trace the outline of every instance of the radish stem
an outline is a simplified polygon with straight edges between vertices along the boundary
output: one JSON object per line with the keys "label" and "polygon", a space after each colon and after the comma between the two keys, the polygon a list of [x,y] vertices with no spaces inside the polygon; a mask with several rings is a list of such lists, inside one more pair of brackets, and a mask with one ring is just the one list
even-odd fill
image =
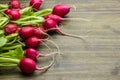
{"label": "radish stem", "polygon": [[7,58],[0,57],[0,64],[1,62],[8,63],[14,63],[18,64],[19,63],[19,59],[15,59]]}
{"label": "radish stem", "polygon": [[6,45],[10,45],[14,43],[15,41],[16,43],[17,37],[15,37],[14,40],[6,44]]}

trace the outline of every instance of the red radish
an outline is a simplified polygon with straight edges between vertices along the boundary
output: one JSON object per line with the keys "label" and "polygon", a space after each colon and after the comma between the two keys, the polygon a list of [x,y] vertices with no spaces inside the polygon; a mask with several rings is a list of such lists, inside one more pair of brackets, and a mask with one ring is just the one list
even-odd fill
{"label": "red radish", "polygon": [[43,38],[45,35],[46,34],[44,28],[43,27],[39,27],[37,28],[36,28],[34,32],[34,36],[38,37],[39,38]]}
{"label": "red radish", "polygon": [[11,0],[9,3],[9,8],[12,9],[21,9],[21,5],[19,1],[20,0]]}
{"label": "red radish", "polygon": [[6,14],[10,14],[10,11],[12,10],[8,9],[3,12]]}
{"label": "red radish", "polygon": [[26,74],[33,73],[36,69],[36,64],[32,59],[28,58],[24,58],[20,61],[19,66],[19,67],[23,73],[28,73]]}
{"label": "red radish", "polygon": [[22,72],[26,74],[31,74],[35,72],[35,70],[43,70],[47,69],[52,66],[53,62],[54,64],[54,58],[52,63],[51,61],[51,64],[47,66],[41,67],[42,68],[37,67],[37,66],[36,62],[29,58],[23,58],[19,63],[19,67]]}
{"label": "red radish", "polygon": [[26,57],[31,59],[35,61],[37,61],[35,60],[39,57],[45,57],[50,55],[52,54],[44,54],[38,53],[38,51],[32,48],[29,48],[25,50],[25,55]]}
{"label": "red radish", "polygon": [[29,38],[25,41],[26,46],[29,48],[35,48],[39,47],[40,43],[44,40],[38,38],[34,36],[33,36]]}
{"label": "red radish", "polygon": [[45,20],[44,24],[43,24],[46,30],[46,32],[52,31],[56,31],[60,34],[66,36],[74,37],[84,39],[80,37],[82,36],[79,36],[75,35],[62,32],[55,21],[51,19],[46,19],[48,20]]}
{"label": "red radish", "polygon": [[49,14],[47,15],[43,18],[48,19],[49,19],[49,18],[53,20],[57,23],[59,23],[64,20],[79,20],[90,21],[88,19],[80,18],[63,18],[57,15],[53,14]]}
{"label": "red radish", "polygon": [[53,12],[52,13],[59,16],[63,17],[69,13],[70,11],[70,9],[71,7],[67,5],[63,4],[59,4],[55,6],[54,5]]}
{"label": "red radish", "polygon": [[18,26],[14,24],[9,24],[5,26],[4,30],[5,34],[9,34],[16,33],[18,30]]}
{"label": "red radish", "polygon": [[50,40],[46,39],[41,39],[37,37],[33,36],[29,38],[25,41],[26,47],[31,48],[38,48],[40,44],[44,41],[47,41],[52,43],[53,44],[54,44],[58,51],[59,53],[59,46],[58,48],[57,44]]}
{"label": "red radish", "polygon": [[46,30],[53,29],[54,27],[54,29],[58,28],[58,26],[56,22],[54,20],[50,19],[46,19],[43,25],[44,25],[44,26]]}
{"label": "red radish", "polygon": [[35,11],[39,9],[44,0],[31,0],[30,3],[30,7],[31,5],[34,11],[35,9]]}
{"label": "red radish", "polygon": [[21,16],[20,12],[19,11],[14,9],[10,10],[9,9],[4,11],[12,20],[18,20]]}
{"label": "red radish", "polygon": [[44,18],[47,19],[49,18],[53,20],[57,23],[61,22],[62,20],[66,20],[65,19],[57,15],[51,14],[46,15]]}
{"label": "red radish", "polygon": [[33,36],[35,29],[34,28],[30,26],[31,27],[28,26],[26,27],[22,27],[19,31],[19,35],[24,39],[26,39],[32,36]]}

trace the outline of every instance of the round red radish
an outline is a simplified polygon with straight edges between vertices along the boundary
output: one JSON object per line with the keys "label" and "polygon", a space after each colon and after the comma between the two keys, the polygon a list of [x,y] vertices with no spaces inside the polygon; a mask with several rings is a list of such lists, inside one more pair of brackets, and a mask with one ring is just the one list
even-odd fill
{"label": "round red radish", "polygon": [[4,30],[5,34],[9,34],[16,33],[18,30],[18,26],[14,24],[9,24],[5,26]]}
{"label": "round red radish", "polygon": [[30,26],[26,27],[22,27],[19,31],[19,35],[24,39],[26,39],[32,36],[33,36],[35,29],[32,27],[28,27]]}
{"label": "round red radish", "polygon": [[42,40],[34,36],[33,36],[29,38],[25,41],[26,46],[30,48],[35,48],[39,47],[39,46],[42,41]]}
{"label": "round red radish", "polygon": [[56,22],[54,20],[50,19],[46,19],[43,25],[44,25],[44,26],[46,30],[52,29],[56,28],[54,29],[58,28],[58,26]]}
{"label": "round red radish", "polygon": [[35,72],[35,70],[43,70],[47,69],[52,66],[54,62],[51,62],[51,64],[47,66],[41,67],[42,68],[37,67],[37,65],[35,61],[29,58],[24,58],[20,60],[19,64],[18,64],[21,71],[25,74],[31,74]]}
{"label": "round red radish", "polygon": [[11,10],[9,9],[8,9],[4,11],[5,14],[9,14]]}
{"label": "round red radish", "polygon": [[31,0],[30,2],[30,6],[32,6],[32,7],[35,11],[39,9],[44,0]]}
{"label": "round red radish", "polygon": [[12,9],[20,9],[21,8],[21,4],[20,4],[19,0],[11,0],[9,3],[9,8]]}
{"label": "round red radish", "polygon": [[19,66],[20,70],[24,73],[28,74],[33,73],[36,69],[36,64],[32,59],[28,58],[24,58],[20,61]]}
{"label": "round red radish", "polygon": [[46,19],[43,25],[44,25],[44,26],[46,30],[46,32],[50,32],[53,31],[51,32],[55,31],[62,35],[67,36],[78,38],[79,38],[83,39],[79,36],[75,35],[66,33],[60,30],[60,29],[55,21],[51,19]]}
{"label": "round red radish", "polygon": [[45,35],[45,31],[43,27],[40,27],[36,28],[34,32],[34,36],[38,37],[39,38],[43,38]]}
{"label": "round red radish", "polygon": [[25,50],[25,55],[28,59],[29,58],[35,61],[36,61],[36,58],[39,57],[45,57],[47,55],[39,53],[38,54],[37,50],[36,50],[32,48],[29,48]]}
{"label": "round red radish", "polygon": [[52,13],[59,16],[63,17],[69,13],[70,11],[70,9],[71,7],[67,5],[63,4],[59,4],[55,6],[54,5],[53,12]]}
{"label": "round red radish", "polygon": [[53,20],[57,23],[61,22],[61,21],[65,19],[57,15],[51,14],[49,14],[47,15],[43,18],[48,19],[49,19],[49,18]]}
{"label": "round red radish", "polygon": [[10,10],[6,10],[5,13],[13,20],[18,20],[21,16],[20,12],[17,10],[14,9]]}

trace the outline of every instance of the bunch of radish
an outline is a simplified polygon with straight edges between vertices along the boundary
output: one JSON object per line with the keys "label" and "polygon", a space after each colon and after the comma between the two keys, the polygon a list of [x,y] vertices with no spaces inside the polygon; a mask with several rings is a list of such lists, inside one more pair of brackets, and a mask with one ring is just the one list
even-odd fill
{"label": "bunch of radish", "polygon": [[[25,8],[22,8],[19,0],[11,0],[7,6],[2,4],[1,4],[0,8],[2,12],[0,14],[1,14],[6,18],[9,20],[5,25],[1,27],[1,29],[4,34],[4,36],[7,36],[13,34],[17,34],[17,38],[11,43],[20,44],[22,45],[22,49],[19,47],[15,47],[18,49],[11,49],[14,51],[10,53],[10,51],[9,50],[3,51],[7,53],[6,54],[2,54],[0,51],[0,60],[0,66],[14,66],[16,63],[20,69],[23,73],[30,74],[34,72],[36,70],[43,70],[47,69],[52,66],[52,65],[54,62],[54,55],[57,53],[59,53],[59,47],[52,41],[45,37],[47,36],[48,38],[49,36],[48,32],[57,32],[62,35],[74,37],[78,38],[82,38],[79,36],[65,33],[60,30],[59,23],[65,20],[70,20],[66,18],[63,17],[65,16],[70,12],[71,6],[70,6],[63,4],[58,4],[53,7],[53,9],[49,9],[39,10],[39,9],[42,4],[44,0],[30,0],[29,6]],[[51,52],[51,54],[43,54],[38,52],[37,49],[40,45],[41,44],[45,42],[46,41],[48,41],[54,44],[56,47],[58,51],[56,52]],[[51,56],[49,55],[53,55],[53,61],[47,66],[43,66],[45,67],[38,68],[36,62],[38,57],[42,57]],[[20,55],[22,56],[18,57],[14,54],[17,52],[19,52],[19,56]],[[5,62],[11,62],[9,63],[12,63],[8,65],[4,64],[1,64]],[[16,58],[12,58],[15,56],[16,56]],[[22,51],[23,49],[25,51]],[[1,62],[1,61],[5,61],[3,62]],[[14,56],[9,56],[12,55]],[[7,49],[9,49],[8,47]],[[4,47],[3,48],[4,50]]]}

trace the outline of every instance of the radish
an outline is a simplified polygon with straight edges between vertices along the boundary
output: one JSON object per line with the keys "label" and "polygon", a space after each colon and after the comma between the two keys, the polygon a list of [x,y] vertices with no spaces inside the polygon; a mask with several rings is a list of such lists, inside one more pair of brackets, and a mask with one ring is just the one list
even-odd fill
{"label": "radish", "polygon": [[56,31],[60,34],[66,36],[74,37],[84,39],[80,36],[75,35],[62,32],[55,21],[51,19],[46,19],[48,20],[45,20],[44,24],[43,24],[46,30],[46,32],[52,31]]}
{"label": "radish", "polygon": [[19,65],[20,70],[24,73],[26,74],[30,74],[34,73],[35,70],[44,70],[49,68],[53,65],[54,61],[54,57],[53,56],[53,60],[48,66],[40,67],[42,68],[37,67],[37,66],[36,62],[29,58],[22,58],[24,59],[20,60]]}
{"label": "radish", "polygon": [[28,58],[24,58],[20,61],[19,66],[19,67],[23,73],[28,73],[26,74],[33,73],[36,69],[36,64],[32,59]]}
{"label": "radish", "polygon": [[55,6],[54,5],[53,12],[52,13],[59,16],[63,17],[69,13],[70,11],[70,9],[71,7],[67,5],[63,4],[59,4]]}
{"label": "radish", "polygon": [[7,14],[12,20],[18,20],[21,16],[20,12],[17,10],[13,9],[11,10],[9,9],[4,11],[6,15]]}
{"label": "radish", "polygon": [[28,48],[35,48],[39,47],[39,46],[43,40],[38,38],[34,36],[33,36],[29,38],[25,41],[25,43]]}
{"label": "radish", "polygon": [[9,8],[12,9],[21,9],[21,5],[19,1],[20,0],[11,0],[9,3]]}
{"label": "radish", "polygon": [[[38,51],[32,48],[29,48],[25,50],[25,55],[28,58],[32,59],[33,60],[36,61],[36,60],[38,57],[46,57],[46,56],[49,56],[52,55],[52,54],[42,54],[37,52]],[[54,54],[54,53],[53,54]]]}
{"label": "radish", "polygon": [[49,14],[47,15],[43,18],[48,19],[49,18],[53,20],[57,23],[61,22],[62,20],[66,20],[65,19],[57,15],[53,14]]}
{"label": "radish", "polygon": [[7,24],[4,29],[5,34],[9,35],[8,34],[16,33],[18,30],[18,26],[14,24]]}
{"label": "radish", "polygon": [[10,14],[11,9],[10,11],[10,9],[7,9],[3,12],[6,14]]}
{"label": "radish", "polygon": [[44,23],[43,26],[44,26],[46,30],[54,29],[58,28],[58,27],[57,23],[53,20],[49,18],[47,18]]}
{"label": "radish", "polygon": [[31,0],[30,2],[30,6],[32,6],[33,10],[37,11],[40,7],[44,0]]}
{"label": "radish", "polygon": [[58,48],[57,44],[50,40],[46,39],[40,39],[37,37],[33,36],[29,38],[25,41],[26,47],[31,48],[38,48],[40,44],[44,42],[45,41],[52,42],[50,43],[54,44],[58,51],[59,53],[60,51],[59,50],[59,46]]}
{"label": "radish", "polygon": [[32,36],[33,36],[35,29],[34,28],[30,26],[25,26],[27,27],[22,27],[19,31],[19,35],[24,39],[26,39]]}
{"label": "radish", "polygon": [[59,23],[64,20],[81,20],[86,21],[90,21],[90,20],[82,18],[63,18],[57,15],[53,14],[49,14],[47,15],[43,18],[48,19],[49,19],[49,18],[53,20],[57,23]]}
{"label": "radish", "polygon": [[40,27],[36,28],[33,35],[39,38],[43,38],[46,34],[44,28],[43,27]]}

